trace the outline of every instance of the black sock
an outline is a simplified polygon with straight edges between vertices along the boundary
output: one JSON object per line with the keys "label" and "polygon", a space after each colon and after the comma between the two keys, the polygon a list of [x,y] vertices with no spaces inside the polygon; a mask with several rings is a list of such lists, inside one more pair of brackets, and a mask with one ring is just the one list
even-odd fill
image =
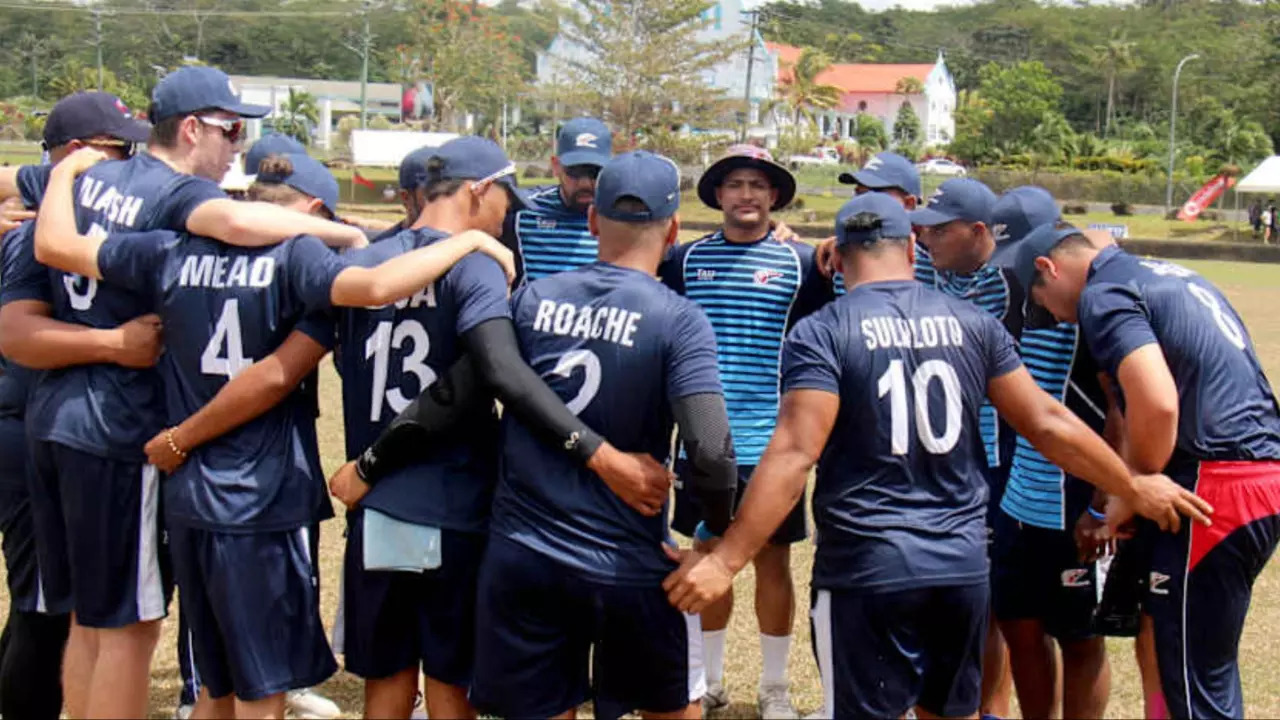
{"label": "black sock", "polygon": [[61,671],[62,658],[69,631],[69,615],[44,615],[39,613],[11,611],[4,635],[8,638],[0,658],[0,713],[6,718],[29,718],[33,720],[57,720],[62,708]]}

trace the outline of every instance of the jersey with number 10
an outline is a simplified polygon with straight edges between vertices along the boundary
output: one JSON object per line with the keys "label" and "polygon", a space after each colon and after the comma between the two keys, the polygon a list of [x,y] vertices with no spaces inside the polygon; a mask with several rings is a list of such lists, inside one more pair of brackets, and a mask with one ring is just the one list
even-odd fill
{"label": "jersey with number 10", "polygon": [[840,406],[835,424],[819,462],[813,502],[818,541],[812,583],[819,588],[870,588],[886,591],[922,585],[955,585],[981,581],[987,577],[985,516],[987,499],[984,452],[977,422],[989,381],[1021,366],[1013,338],[988,314],[969,304],[908,281],[863,284],[796,325],[783,348],[783,391],[818,390],[840,395]]}
{"label": "jersey with number 10", "polygon": [[[485,321],[510,317],[506,277],[497,261],[475,252],[463,258],[442,277],[407,300],[379,308],[339,311],[337,329],[342,378],[348,457],[354,457],[372,444],[395,416],[452,365],[462,352],[460,337]],[[477,402],[475,411],[448,438],[423,449],[420,461],[380,479],[360,503],[407,522],[470,532],[485,530],[497,471],[498,427],[491,402]],[[349,263],[371,267],[447,236],[432,229],[408,229],[347,256]]]}
{"label": "jersey with number 10", "polygon": [[1157,342],[1173,375],[1179,398],[1179,416],[1176,446],[1167,472],[1177,480],[1195,479],[1194,473],[1180,472],[1198,460],[1280,460],[1280,412],[1244,324],[1222,293],[1195,272],[1172,263],[1136,258],[1114,246],[1102,250],[1092,262],[1088,283],[1080,298],[1078,319],[1081,331],[1100,366],[1115,380],[1121,360],[1142,346]]}
{"label": "jersey with number 10", "polygon": [[[167,350],[160,363],[168,422],[175,425],[202,408],[235,376],[279,347],[306,311],[328,308],[333,281],[346,265],[316,237],[302,236],[268,248],[237,248],[209,239],[162,231],[112,234],[99,250],[98,263],[104,280],[115,287],[129,288],[152,300],[149,309],[161,314]],[[320,467],[312,404],[299,390],[262,415],[193,451],[190,458],[164,483],[166,522],[226,532],[268,532],[302,527],[332,516]]]}

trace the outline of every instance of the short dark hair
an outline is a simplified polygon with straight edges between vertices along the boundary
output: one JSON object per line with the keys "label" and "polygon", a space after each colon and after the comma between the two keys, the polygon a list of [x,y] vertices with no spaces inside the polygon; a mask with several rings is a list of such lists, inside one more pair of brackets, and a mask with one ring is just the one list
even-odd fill
{"label": "short dark hair", "polygon": [[[608,217],[600,216],[602,220],[627,225],[634,232],[640,235],[667,231],[671,218],[665,218],[632,222],[612,221]],[[630,214],[649,212],[649,206],[638,198],[631,196],[622,196],[615,200],[612,208],[615,212]]]}
{"label": "short dark hair", "polygon": [[186,115],[180,115],[167,118],[153,125],[148,142],[150,146],[165,148],[172,148],[176,146],[179,127]]}

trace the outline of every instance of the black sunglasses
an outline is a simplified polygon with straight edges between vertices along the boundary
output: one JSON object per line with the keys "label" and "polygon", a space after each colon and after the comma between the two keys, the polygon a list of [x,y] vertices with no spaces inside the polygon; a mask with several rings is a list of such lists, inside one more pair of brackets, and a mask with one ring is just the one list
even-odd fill
{"label": "black sunglasses", "polygon": [[568,166],[563,169],[569,178],[576,180],[583,180],[585,179],[596,180],[601,172],[601,167],[594,165],[582,165],[578,165]]}

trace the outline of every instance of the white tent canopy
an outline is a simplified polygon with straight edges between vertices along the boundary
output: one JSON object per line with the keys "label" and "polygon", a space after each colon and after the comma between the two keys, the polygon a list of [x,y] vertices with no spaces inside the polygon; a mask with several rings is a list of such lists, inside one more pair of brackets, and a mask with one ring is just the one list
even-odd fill
{"label": "white tent canopy", "polygon": [[1238,183],[1234,188],[1237,193],[1280,193],[1280,154],[1268,158]]}

